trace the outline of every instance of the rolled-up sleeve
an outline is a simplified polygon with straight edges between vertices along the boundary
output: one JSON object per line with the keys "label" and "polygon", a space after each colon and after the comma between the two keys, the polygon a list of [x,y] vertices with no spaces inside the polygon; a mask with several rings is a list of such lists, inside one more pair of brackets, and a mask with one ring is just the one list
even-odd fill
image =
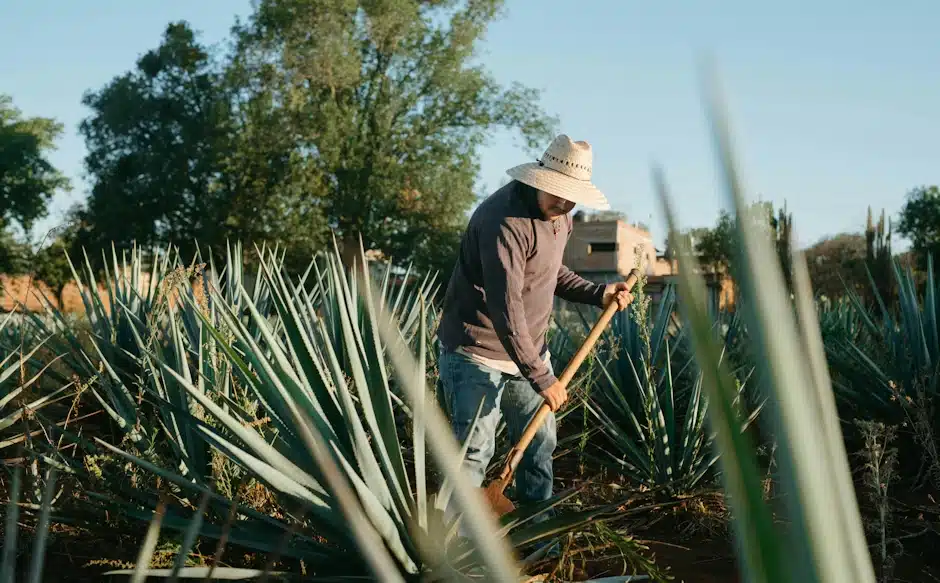
{"label": "rolled-up sleeve", "polygon": [[526,260],[533,241],[531,230],[523,222],[495,221],[482,230],[479,240],[480,254],[487,308],[495,330],[505,350],[524,376],[536,391],[542,391],[556,382],[556,378],[542,358],[528,330],[522,298]]}

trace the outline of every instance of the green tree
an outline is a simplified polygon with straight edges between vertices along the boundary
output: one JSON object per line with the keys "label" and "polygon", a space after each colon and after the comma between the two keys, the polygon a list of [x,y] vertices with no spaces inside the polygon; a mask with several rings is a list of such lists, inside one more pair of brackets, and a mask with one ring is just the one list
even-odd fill
{"label": "green tree", "polygon": [[28,272],[30,267],[30,248],[28,243],[18,240],[11,229],[0,229],[0,274],[18,275],[23,274]]}
{"label": "green tree", "polygon": [[845,296],[846,286],[863,297],[870,297],[870,286],[866,269],[866,236],[860,233],[841,233],[834,236],[825,238],[807,248],[804,252],[814,293],[833,299]]}
{"label": "green tree", "polygon": [[[67,214],[65,222],[47,235],[52,240],[41,241],[39,247],[33,255],[31,260],[36,279],[47,285],[53,292],[60,308],[64,306],[63,295],[66,286],[73,281],[74,277],[69,261],[70,256],[73,262],[80,261],[83,256],[80,246],[85,227],[81,221],[81,207],[75,206]],[[80,264],[75,267],[81,269]]]}
{"label": "green tree", "polygon": [[702,265],[715,273],[725,273],[729,271],[733,259],[734,239],[734,219],[731,214],[721,209],[714,228],[698,230],[694,242],[694,248]]}
{"label": "green tree", "polygon": [[291,185],[280,190],[286,207],[319,210],[347,251],[357,249],[359,236],[367,249],[377,249],[398,260],[412,260],[429,267],[448,270],[468,211],[475,199],[474,185],[479,165],[478,151],[491,128],[517,128],[534,153],[550,140],[554,122],[537,107],[538,92],[518,85],[503,87],[474,58],[477,45],[503,6],[502,0],[432,2],[412,0],[361,1],[349,0],[261,0],[249,21],[236,27],[237,51],[228,77],[239,90],[236,110],[244,112],[251,125],[273,125],[290,131],[278,131],[272,140],[253,143],[247,150],[254,156],[265,147],[263,157],[296,162],[290,173]]}
{"label": "green tree", "polygon": [[70,189],[70,182],[48,159],[47,155],[54,147],[55,140],[60,136],[63,130],[62,124],[52,119],[39,117],[24,118],[21,111],[14,106],[11,97],[0,94],[0,228],[6,228],[11,221],[19,224],[23,230],[28,232],[36,220],[46,217],[48,203],[57,191]]}
{"label": "green tree", "polygon": [[144,246],[175,244],[184,252],[192,251],[194,241],[212,245],[224,240],[226,221],[231,200],[230,180],[223,174],[231,133],[228,98],[222,86],[220,68],[207,49],[197,43],[193,32],[186,23],[172,23],[166,27],[161,46],[139,57],[135,69],[112,80],[100,90],[86,94],[82,101],[93,112],[80,126],[88,151],[84,165],[94,181],[83,217],[90,227],[86,243],[92,248],[128,248],[135,243]]}
{"label": "green tree", "polygon": [[912,248],[917,257],[918,265],[922,268],[926,267],[928,255],[932,255],[936,260],[940,255],[940,209],[940,189],[936,186],[918,186],[907,193],[906,200],[901,210],[897,230],[902,235],[911,240]]}
{"label": "green tree", "polygon": [[[715,226],[711,228],[699,228],[689,232],[695,251],[704,267],[716,273],[731,273],[737,253],[737,243],[735,229],[736,221],[742,220],[723,209],[719,213]],[[784,208],[775,216],[772,202],[760,201],[751,204],[747,209],[744,220],[753,221],[759,232],[770,238],[770,242],[774,245],[785,272],[789,273],[789,260],[790,256],[792,217]]]}
{"label": "green tree", "polygon": [[[14,105],[10,96],[0,95],[0,273],[18,274],[28,270],[29,251],[28,236],[35,222],[46,216],[49,203],[57,191],[71,189],[70,182],[48,159],[48,153],[53,150],[55,141],[63,131],[62,124],[52,119],[39,117],[26,118]],[[18,225],[25,237],[17,237],[13,227]]]}
{"label": "green tree", "polygon": [[501,87],[474,59],[474,50],[503,5],[498,0],[435,2],[400,0],[360,2],[349,0],[261,0],[248,21],[233,27],[234,52],[223,64],[201,45],[185,22],[168,25],[161,46],[140,58],[135,69],[84,98],[93,113],[81,126],[90,150],[85,164],[95,181],[85,214],[92,242],[100,246],[161,245],[173,243],[185,250],[193,241],[217,246],[230,238],[249,244],[276,244],[303,263],[334,234],[350,256],[362,243],[399,261],[414,261],[422,267],[447,270],[451,265],[474,193],[479,161],[478,151],[491,128],[517,128],[532,151],[545,147],[555,123],[536,106],[537,92],[520,86]]}

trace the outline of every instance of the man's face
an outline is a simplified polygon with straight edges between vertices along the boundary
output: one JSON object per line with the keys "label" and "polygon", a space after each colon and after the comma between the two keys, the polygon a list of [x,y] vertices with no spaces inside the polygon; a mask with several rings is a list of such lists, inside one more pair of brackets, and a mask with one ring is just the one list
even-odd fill
{"label": "man's face", "polygon": [[540,209],[550,218],[555,218],[567,214],[575,207],[575,203],[559,197],[555,196],[540,190],[538,196]]}

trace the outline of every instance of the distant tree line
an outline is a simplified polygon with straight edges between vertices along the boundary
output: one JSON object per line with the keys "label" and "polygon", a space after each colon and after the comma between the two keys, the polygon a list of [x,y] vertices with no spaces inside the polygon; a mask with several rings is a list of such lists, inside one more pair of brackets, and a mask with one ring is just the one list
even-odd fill
{"label": "distant tree line", "polygon": [[[556,130],[557,120],[540,109],[538,92],[518,84],[500,85],[474,55],[490,23],[502,14],[503,0],[479,0],[441,3],[410,0],[390,3],[308,0],[261,0],[247,20],[233,25],[226,51],[204,45],[185,21],[167,25],[160,45],[139,57],[134,68],[82,96],[82,103],[92,112],[79,126],[88,151],[83,163],[91,184],[85,203],[69,211],[65,248],[85,247],[96,262],[100,249],[175,246],[187,257],[198,247],[224,249],[227,240],[240,240],[248,250],[254,245],[279,246],[290,266],[304,267],[313,253],[337,240],[347,253],[363,245],[399,262],[412,262],[424,269],[449,269],[468,213],[475,201],[480,149],[491,129],[503,128],[517,131],[531,152],[543,148]],[[62,128],[49,120],[10,121],[4,116],[3,130],[15,123],[33,125],[15,135],[33,135],[32,159],[1,149],[3,176],[17,187],[0,191],[3,225],[16,220],[26,231],[43,214],[53,191],[67,187],[65,179],[46,163],[43,177],[27,185],[16,173],[38,163]],[[5,227],[2,244],[5,254],[14,242]],[[8,260],[4,270],[22,269]]]}
{"label": "distant tree line", "polygon": [[[803,249],[815,294],[833,299],[843,297],[849,289],[868,305],[874,305],[879,298],[890,304],[896,297],[895,268],[910,269],[923,275],[926,269],[929,256],[937,257],[940,250],[940,190],[933,186],[913,188],[908,195],[895,225],[883,210],[877,220],[869,207],[865,229],[826,237]],[[735,217],[722,209],[713,227],[700,227],[687,230],[682,235],[704,269],[709,272],[731,275],[736,254]],[[765,228],[778,255],[787,286],[792,286],[792,214],[784,207],[775,211],[771,203],[762,201],[751,205],[750,216]],[[892,240],[895,233],[912,241],[911,250],[901,254],[893,253]],[[667,241],[666,257],[675,258],[675,245]]]}
{"label": "distant tree line", "polygon": [[[158,46],[139,57],[134,68],[87,92],[81,101],[91,112],[79,127],[88,151],[83,164],[91,184],[86,196],[51,233],[34,233],[36,222],[46,217],[53,196],[72,187],[48,157],[64,127],[54,119],[24,116],[8,97],[0,96],[0,273],[32,272],[59,293],[71,276],[64,252],[81,259],[83,248],[94,266],[100,266],[102,251],[173,246],[190,258],[198,245],[202,252],[224,249],[228,240],[283,249],[288,265],[303,269],[313,254],[336,241],[348,255],[363,245],[401,263],[410,262],[425,270],[449,271],[469,209],[483,192],[475,192],[481,146],[493,128],[516,130],[529,150],[539,152],[556,130],[557,120],[541,110],[537,91],[517,84],[500,85],[473,56],[489,25],[502,14],[503,0],[358,2],[331,0],[260,0],[248,19],[234,24],[224,49],[204,45],[186,22],[168,23]],[[910,264],[921,271],[940,248],[940,188],[924,185],[909,191],[894,225],[884,215],[856,233],[844,233],[819,241],[806,250],[816,291],[834,297],[847,286],[868,295],[870,272],[882,292],[891,295],[892,234],[911,240]],[[733,216],[722,211],[714,225],[685,231],[705,268],[728,273],[734,261]],[[791,215],[767,202],[759,202],[754,216],[769,229],[783,266],[789,266]],[[624,218],[620,213],[602,213],[589,218]]]}

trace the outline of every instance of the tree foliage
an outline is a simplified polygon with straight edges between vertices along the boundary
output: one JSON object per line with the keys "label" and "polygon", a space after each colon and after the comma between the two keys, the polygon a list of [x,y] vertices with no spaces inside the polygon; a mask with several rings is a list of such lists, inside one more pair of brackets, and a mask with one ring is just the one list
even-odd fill
{"label": "tree foliage", "polygon": [[[753,221],[757,228],[766,235],[774,246],[789,286],[790,270],[792,214],[788,213],[785,206],[775,214],[773,204],[767,201],[758,201],[749,206],[744,217],[735,216],[723,209],[720,211],[714,227],[691,229],[684,235],[697,255],[702,266],[711,272],[731,275],[735,260],[738,255],[736,232],[736,221],[741,220]],[[667,241],[667,256],[673,257],[675,245]]]}
{"label": "tree foliage", "polygon": [[80,247],[81,237],[85,230],[85,225],[81,224],[80,207],[73,207],[67,214],[66,222],[49,233],[51,239],[47,241],[40,241],[40,246],[32,256],[32,263],[36,279],[47,285],[53,292],[60,308],[64,305],[63,298],[63,293],[67,285],[73,281],[74,277],[69,261],[70,256],[75,261],[81,261],[83,251]]}
{"label": "tree foliage", "polygon": [[93,181],[84,218],[91,226],[85,243],[97,248],[163,245],[171,243],[188,249],[194,240],[215,243],[223,238],[231,196],[224,164],[230,137],[228,104],[219,73],[210,54],[196,42],[193,31],[185,23],[173,23],[166,28],[162,44],[139,58],[134,70],[117,77],[99,90],[85,95],[83,102],[93,113],[79,126],[88,150],[84,165]]}
{"label": "tree foliage", "polygon": [[936,258],[940,257],[940,210],[940,189],[936,186],[919,186],[908,192],[905,202],[901,210],[897,230],[902,235],[910,239],[912,244],[912,249],[917,257],[918,263],[922,268],[926,267],[928,254]]}
{"label": "tree foliage", "polygon": [[822,239],[804,251],[814,293],[834,299],[844,296],[847,286],[863,297],[868,297],[870,288],[866,266],[866,236],[861,233],[840,233],[840,234]]}
{"label": "tree foliage", "polygon": [[883,211],[877,222],[870,207],[864,232],[844,233],[822,239],[804,251],[813,288],[815,294],[833,299],[844,296],[848,289],[873,307],[879,295],[887,304],[893,301],[895,292],[894,257],[891,244],[891,225]]}
{"label": "tree foliage", "polygon": [[474,49],[504,4],[496,0],[453,2],[318,0],[262,0],[248,22],[236,28],[237,48],[232,70],[237,86],[247,88],[240,107],[252,108],[261,118],[286,118],[294,139],[289,150],[302,161],[299,172],[309,187],[298,191],[297,206],[319,208],[340,239],[350,245],[361,236],[365,245],[396,257],[429,263],[456,245],[466,214],[475,199],[473,187],[478,170],[478,150],[491,128],[519,128],[529,147],[541,147],[551,136],[551,122],[535,105],[538,93],[520,86],[501,87],[483,67],[473,62]]}
{"label": "tree foliage", "polygon": [[537,105],[538,93],[519,85],[501,86],[475,59],[475,49],[502,8],[502,0],[429,2],[414,0],[261,0],[248,20],[232,28],[232,52],[222,60],[200,45],[185,22],[168,26],[161,46],[141,57],[135,68],[84,99],[94,113],[81,125],[90,151],[85,163],[94,182],[86,216],[98,244],[185,244],[192,240],[215,246],[232,237],[249,244],[278,244],[309,259],[309,254],[329,241],[331,231],[348,250],[357,248],[360,236],[366,248],[427,267],[448,269],[475,195],[474,186],[479,167],[479,149],[492,128],[518,129],[529,149],[545,147],[555,124]]}
{"label": "tree foliage", "polygon": [[18,239],[10,229],[0,229],[0,274],[17,275],[28,273],[30,265],[30,248],[28,243]]}
{"label": "tree foliage", "polygon": [[24,231],[29,231],[35,221],[46,216],[48,204],[57,190],[69,190],[70,182],[48,159],[48,154],[54,147],[54,143],[64,130],[62,124],[52,119],[39,117],[24,118],[21,111],[15,107],[10,96],[0,95],[0,228],[6,228],[11,221],[19,224]]}
{"label": "tree foliage", "polygon": [[697,254],[702,265],[717,273],[726,273],[730,268],[733,256],[734,240],[734,219],[731,214],[722,209],[714,227],[710,229],[703,229],[697,230],[694,242],[694,249]]}
{"label": "tree foliage", "polygon": [[[38,117],[25,118],[9,96],[0,95],[0,273],[13,274],[25,273],[29,268],[30,248],[28,242],[28,235],[36,221],[46,216],[49,203],[57,191],[71,189],[70,182],[48,159],[48,155],[63,130],[62,124],[50,118]],[[14,229],[17,225],[25,236],[17,237]]]}

